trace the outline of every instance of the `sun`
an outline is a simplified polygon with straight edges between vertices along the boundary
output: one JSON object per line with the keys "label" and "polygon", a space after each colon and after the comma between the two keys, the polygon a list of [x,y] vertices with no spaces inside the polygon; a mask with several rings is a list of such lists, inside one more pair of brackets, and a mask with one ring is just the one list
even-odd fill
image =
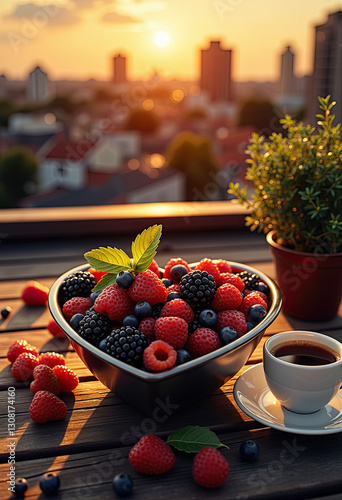
{"label": "sun", "polygon": [[162,47],[164,47],[168,45],[170,40],[170,38],[167,32],[163,31],[158,31],[160,32],[157,32],[154,38],[154,40],[157,46]]}

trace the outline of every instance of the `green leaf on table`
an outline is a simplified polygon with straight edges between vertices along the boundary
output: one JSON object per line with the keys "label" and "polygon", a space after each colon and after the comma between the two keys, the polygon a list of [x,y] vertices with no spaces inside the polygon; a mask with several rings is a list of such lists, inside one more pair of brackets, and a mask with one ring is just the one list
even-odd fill
{"label": "green leaf on table", "polygon": [[111,273],[107,273],[107,274],[101,277],[101,278],[92,290],[92,292],[96,292],[101,291],[108,286],[112,285],[116,283],[116,278],[117,274]]}
{"label": "green leaf on table", "polygon": [[87,260],[91,266],[100,271],[116,274],[123,270],[132,269],[132,264],[131,260],[127,254],[123,250],[115,248],[107,247],[100,247],[84,254],[84,256]]}
{"label": "green leaf on table", "polygon": [[162,230],[162,225],[155,225],[146,229],[140,234],[136,237],[131,246],[134,263],[134,269],[135,273],[144,272],[148,268],[156,254],[157,248],[159,244],[161,236]]}
{"label": "green leaf on table", "polygon": [[220,442],[216,434],[208,428],[204,427],[190,425],[172,432],[168,437],[167,443],[180,451],[183,451],[189,453],[195,453],[205,447],[210,446],[214,448],[224,447],[229,448]]}

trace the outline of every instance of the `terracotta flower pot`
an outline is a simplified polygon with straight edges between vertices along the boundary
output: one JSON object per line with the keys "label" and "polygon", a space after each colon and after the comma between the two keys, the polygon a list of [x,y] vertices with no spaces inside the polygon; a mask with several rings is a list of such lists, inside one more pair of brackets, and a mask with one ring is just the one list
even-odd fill
{"label": "terracotta flower pot", "polygon": [[267,241],[270,246],[276,266],[277,279],[283,298],[283,312],[298,319],[321,321],[331,319],[336,316],[342,295],[342,253],[332,254],[305,253],[292,250],[277,244],[275,240],[276,232],[273,231],[267,234]]}

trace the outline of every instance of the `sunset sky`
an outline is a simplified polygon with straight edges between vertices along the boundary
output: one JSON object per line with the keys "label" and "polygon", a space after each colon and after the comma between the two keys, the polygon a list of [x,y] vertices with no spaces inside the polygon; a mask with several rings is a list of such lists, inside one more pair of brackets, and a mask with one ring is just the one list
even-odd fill
{"label": "sunset sky", "polygon": [[51,79],[85,79],[90,78],[111,79],[111,57],[118,52],[128,57],[128,77],[132,79],[145,77],[156,69],[166,78],[197,79],[199,72],[199,50],[208,46],[210,40],[221,40],[224,47],[233,49],[233,76],[235,80],[256,80],[277,79],[279,72],[279,57],[286,45],[291,45],[296,55],[295,70],[298,76],[309,73],[312,69],[314,26],[325,22],[328,14],[342,9],[342,1],[330,0],[96,0],[34,0],[30,1],[0,0],[0,73],[4,73],[9,79],[26,79],[28,73],[38,64],[46,71]]}

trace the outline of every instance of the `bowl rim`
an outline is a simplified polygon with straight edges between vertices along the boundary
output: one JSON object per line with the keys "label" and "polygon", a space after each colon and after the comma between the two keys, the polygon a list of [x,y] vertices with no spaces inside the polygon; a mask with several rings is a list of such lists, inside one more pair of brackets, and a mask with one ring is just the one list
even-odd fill
{"label": "bowl rim", "polygon": [[[267,284],[274,299],[268,312],[264,319],[255,327],[248,332],[227,345],[223,346],[212,352],[183,364],[176,366],[164,371],[155,373],[147,372],[116,359],[91,344],[78,335],[71,327],[64,317],[60,306],[58,302],[58,295],[59,289],[64,279],[71,274],[77,271],[85,271],[91,267],[88,263],[83,264],[70,269],[61,275],[52,285],[49,291],[48,300],[48,307],[53,318],[60,327],[71,340],[96,357],[100,360],[121,370],[142,380],[158,382],[180,374],[181,373],[201,366],[248,343],[258,336],[274,321],[280,312],[282,305],[282,297],[280,289],[273,279],[264,273],[251,266],[233,261],[227,261],[233,268],[254,273],[258,275]],[[191,266],[196,266],[197,262],[188,264]]]}

